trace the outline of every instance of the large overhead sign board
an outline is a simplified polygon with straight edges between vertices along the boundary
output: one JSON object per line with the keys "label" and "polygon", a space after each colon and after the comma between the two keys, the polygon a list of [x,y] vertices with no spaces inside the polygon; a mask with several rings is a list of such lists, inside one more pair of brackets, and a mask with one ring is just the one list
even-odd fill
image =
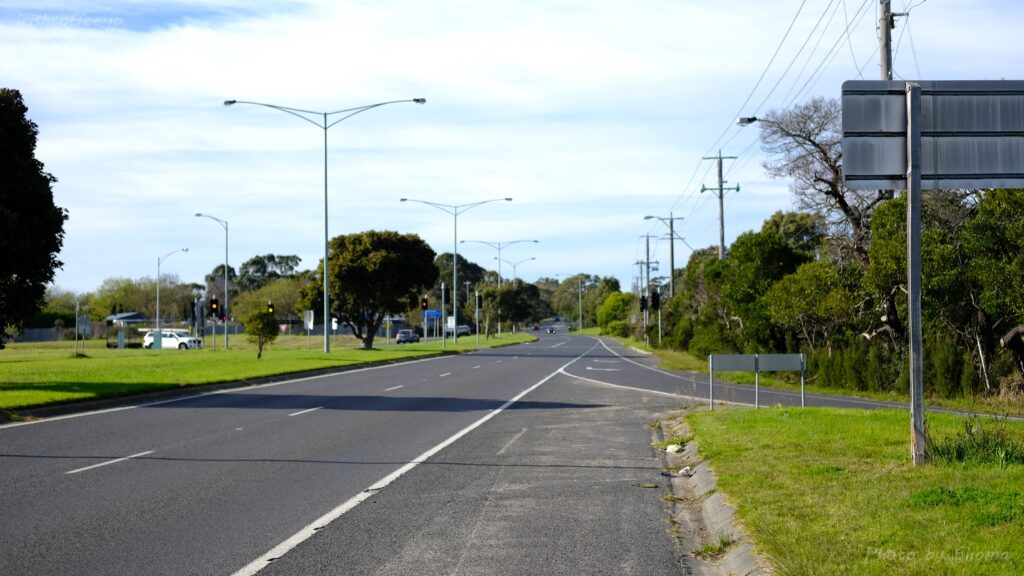
{"label": "large overhead sign board", "polygon": [[[920,168],[922,189],[994,188],[1024,188],[1024,81],[918,81],[913,83],[920,87]],[[905,189],[908,164],[907,130],[908,126],[907,81],[861,81],[846,81],[842,87],[843,166],[846,186],[851,189]]]}

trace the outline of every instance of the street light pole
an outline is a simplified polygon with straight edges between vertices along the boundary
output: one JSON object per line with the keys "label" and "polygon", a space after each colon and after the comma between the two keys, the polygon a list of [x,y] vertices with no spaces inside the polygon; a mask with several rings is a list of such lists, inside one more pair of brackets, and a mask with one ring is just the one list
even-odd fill
{"label": "street light pole", "polygon": [[[412,103],[423,104],[427,101],[424,97],[411,99],[388,101],[362,106],[329,112],[322,112],[293,108],[266,103],[237,100],[224,100],[223,105],[230,106],[237,104],[248,104],[270,108],[290,114],[314,125],[323,130],[324,153],[324,250],[323,271],[324,329],[324,353],[330,352],[330,344],[328,327],[330,322],[329,289],[329,264],[328,199],[328,143],[327,132],[330,128],[355,115],[385,105],[400,103]],[[342,114],[340,118],[330,121],[330,116]]]}
{"label": "street light pole", "polygon": [[[194,216],[208,218],[218,223],[224,228],[225,234],[225,248],[224,271],[224,299],[225,301],[223,311],[225,318],[229,318],[228,314],[230,309],[229,302],[229,276],[228,272],[229,268],[228,259],[228,222],[207,214],[197,213]],[[229,338],[226,320],[224,334],[224,344],[225,350],[229,350]]]}
{"label": "street light pole", "polygon": [[187,252],[189,248],[181,248],[173,251],[157,258],[156,298],[156,334],[154,338],[155,347],[158,349],[162,348],[160,308],[161,265],[162,261],[179,252]]}
{"label": "street light pole", "polygon": [[528,242],[537,243],[540,241],[536,240],[520,240],[501,242],[495,242],[476,240],[464,240],[460,243],[467,243],[467,242],[484,244],[497,250],[499,263],[498,278],[499,279],[498,286],[500,288],[502,283],[501,264],[504,260],[501,259],[501,252],[502,248],[515,244]]}
{"label": "street light pole", "polygon": [[401,198],[399,202],[415,202],[431,206],[452,215],[454,221],[453,266],[452,299],[454,325],[453,326],[453,342],[457,343],[458,339],[458,315],[457,296],[458,292],[457,269],[457,259],[458,255],[457,250],[458,243],[457,228],[457,219],[459,214],[477,206],[493,202],[502,201],[512,201],[512,197],[498,198],[460,205],[450,205],[415,199],[405,198]]}
{"label": "street light pole", "polygon": [[513,262],[496,257],[495,260],[499,260],[499,263],[503,262],[512,266],[513,268],[513,281],[516,282],[517,280],[517,267],[522,264],[528,261],[536,260],[535,257],[528,258],[517,262]]}

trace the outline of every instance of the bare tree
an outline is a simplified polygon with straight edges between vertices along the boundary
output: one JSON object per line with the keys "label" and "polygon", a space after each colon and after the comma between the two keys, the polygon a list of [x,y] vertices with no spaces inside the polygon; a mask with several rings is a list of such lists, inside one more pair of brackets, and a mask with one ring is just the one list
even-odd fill
{"label": "bare tree", "polygon": [[892,197],[891,191],[855,191],[847,189],[843,183],[841,138],[841,107],[837,99],[818,97],[787,110],[773,110],[760,121],[762,149],[771,157],[762,164],[771,177],[789,179],[799,208],[821,215],[827,223],[831,237],[855,260],[863,264],[867,263],[867,247],[870,237],[870,218],[875,207],[881,202]]}

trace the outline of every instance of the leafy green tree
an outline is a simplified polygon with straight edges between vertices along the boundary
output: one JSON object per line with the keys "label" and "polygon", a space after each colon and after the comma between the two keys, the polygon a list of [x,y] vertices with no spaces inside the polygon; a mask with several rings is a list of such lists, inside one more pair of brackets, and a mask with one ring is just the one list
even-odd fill
{"label": "leafy green tree", "polygon": [[775,331],[761,297],[768,292],[772,285],[788,274],[792,273],[809,258],[808,252],[795,250],[785,238],[773,231],[756,233],[750,232],[740,235],[733,244],[726,259],[723,278],[722,297],[729,312],[728,327],[735,332],[734,340],[750,351],[771,350],[780,347],[780,334]]}
{"label": "leafy green tree", "polygon": [[851,323],[857,317],[859,266],[849,265],[845,271],[830,260],[823,259],[802,264],[795,272],[782,278],[769,289],[764,298],[771,321],[788,330],[796,332],[800,338],[807,343],[812,353],[819,345],[828,343],[834,334]]}
{"label": "leafy green tree", "polygon": [[0,350],[11,336],[7,328],[19,329],[43,304],[47,284],[53,280],[55,270],[63,265],[57,257],[64,240],[64,223],[68,217],[66,211],[54,204],[52,186],[57,180],[44,169],[44,164],[34,157],[39,127],[26,116],[28,110],[19,91],[0,87],[0,255]]}
{"label": "leafy green tree", "polygon": [[[267,254],[252,257],[241,265],[237,282],[239,292],[248,292],[258,290],[270,282],[277,279],[294,277],[301,260],[297,255],[283,255]],[[223,279],[223,268],[220,269],[221,277]]]}
{"label": "leafy green tree", "polygon": [[258,350],[257,359],[260,359],[265,346],[272,344],[280,332],[280,325],[275,315],[264,310],[250,313],[246,318],[245,323],[245,328],[249,341],[256,344]]}
{"label": "leafy green tree", "polygon": [[[204,279],[205,283],[206,297],[207,303],[213,298],[217,298],[221,304],[221,306],[225,306],[224,285],[224,263],[217,265]],[[228,279],[230,298],[229,306],[234,307],[234,301],[239,293],[238,278],[234,267],[228,266]],[[227,313],[234,316],[234,310],[226,310]]]}
{"label": "leafy green tree", "polygon": [[268,302],[273,303],[275,316],[287,323],[302,317],[302,311],[298,307],[304,288],[310,283],[308,279],[301,276],[291,277],[280,277],[269,281],[259,289],[241,293],[233,303],[234,313],[236,317],[246,318],[255,312],[266,310]]}
{"label": "leafy green tree", "polygon": [[[372,348],[373,341],[386,315],[409,310],[417,307],[420,295],[437,281],[439,271],[434,263],[435,253],[419,236],[388,231],[368,231],[360,233],[335,237],[330,240],[330,291],[331,313],[337,316],[341,322],[349,327],[365,349]],[[307,309],[323,310],[322,294],[323,262],[320,261],[314,280],[304,288],[300,305]]]}
{"label": "leafy green tree", "polygon": [[608,294],[598,311],[597,316],[597,323],[604,332],[608,333],[608,327],[611,322],[618,321],[627,323],[634,306],[634,295],[615,291]]}

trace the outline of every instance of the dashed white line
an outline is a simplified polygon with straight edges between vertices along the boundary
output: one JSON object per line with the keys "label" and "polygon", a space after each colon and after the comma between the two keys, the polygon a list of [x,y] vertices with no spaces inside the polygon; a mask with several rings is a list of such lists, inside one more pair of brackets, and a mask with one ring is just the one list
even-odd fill
{"label": "dashed white line", "polygon": [[312,536],[318,531],[357,506],[420,464],[493,418],[548,381],[589,352],[589,350],[574,359],[506,402],[502,405],[434,447],[426,451],[369,487],[328,512],[244,567],[235,572],[233,576],[252,576],[274,560],[282,556]]}
{"label": "dashed white line", "polygon": [[443,378],[451,375],[452,374],[451,372],[447,372],[439,375],[439,378]]}
{"label": "dashed white line", "polygon": [[551,348],[556,348],[561,346],[567,343],[569,341],[567,340],[560,342],[550,347]]}
{"label": "dashed white line", "polygon": [[385,392],[390,391],[396,390],[404,387],[404,385],[400,385],[396,386],[386,389]]}
{"label": "dashed white line", "polygon": [[473,370],[479,369],[482,367],[479,365],[473,366]]}
{"label": "dashed white line", "polygon": [[116,459],[85,467],[65,472],[67,474],[73,474],[105,466],[148,455],[153,453],[155,451],[147,451]]}
{"label": "dashed white line", "polygon": [[319,406],[321,407],[316,407],[304,410],[289,414],[289,416],[296,416],[304,414],[318,410],[323,408],[323,406]]}

